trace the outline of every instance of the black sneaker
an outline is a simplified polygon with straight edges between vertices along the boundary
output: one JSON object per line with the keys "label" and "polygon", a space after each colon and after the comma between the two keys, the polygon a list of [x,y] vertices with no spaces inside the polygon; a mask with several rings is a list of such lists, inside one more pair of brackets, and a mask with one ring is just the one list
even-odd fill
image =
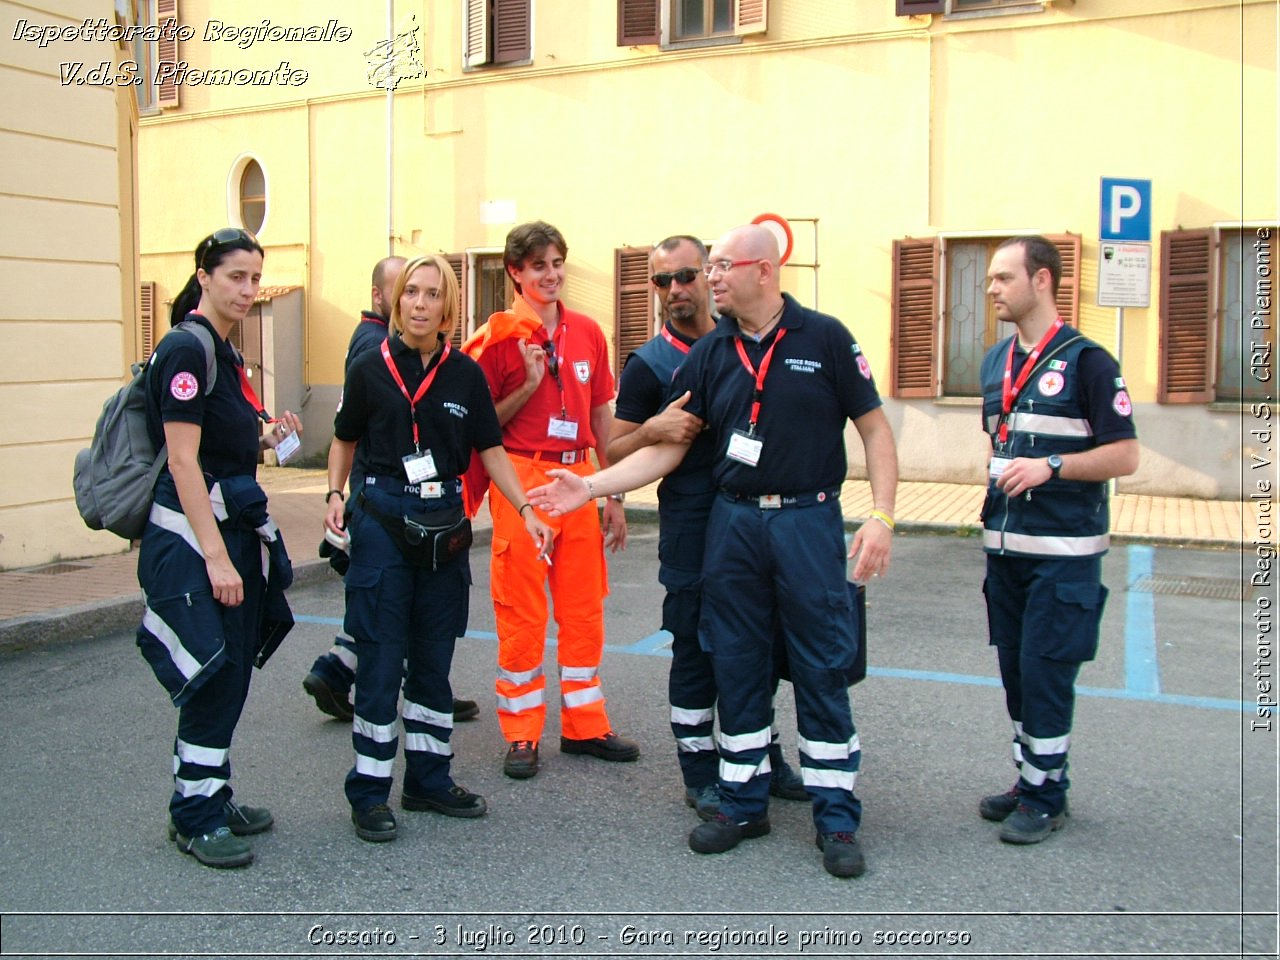
{"label": "black sneaker", "polygon": [[1015,811],[1004,821],[999,835],[1001,840],[1007,843],[1024,845],[1038,843],[1062,827],[1068,814],[1064,811],[1055,815],[1042,812],[1020,803]]}
{"label": "black sneaker", "polygon": [[[228,827],[235,836],[248,836],[263,832],[271,828],[274,822],[272,814],[267,809],[239,805],[232,801],[228,801],[223,805]],[[171,817],[167,825],[169,841],[176,841],[177,829]]]}
{"label": "black sneaker", "polygon": [[824,869],[830,874],[839,877],[859,877],[866,871],[865,860],[855,834],[848,832],[837,832],[816,835],[815,844],[824,853],[823,862]]}
{"label": "black sneaker", "polygon": [[1017,808],[1019,804],[1019,790],[1016,784],[1011,789],[1004,793],[986,796],[981,799],[978,808],[980,816],[988,821],[1001,822],[1010,816]]}
{"label": "black sneaker", "polygon": [[640,748],[635,742],[625,739],[610,731],[602,736],[589,739],[572,739],[561,736],[560,747],[562,753],[590,755],[607,761],[618,762],[633,762],[640,756]]}
{"label": "black sneaker", "polygon": [[395,819],[389,807],[383,802],[363,811],[352,810],[352,820],[359,838],[371,842],[386,842],[396,839],[397,826]]}
{"label": "black sneaker", "polygon": [[715,817],[719,810],[720,800],[719,787],[718,783],[712,783],[700,788],[688,787],[685,792],[685,801],[687,805],[693,808],[701,820],[708,821]]}
{"label": "black sneaker", "polygon": [[346,696],[338,694],[323,677],[314,672],[309,672],[303,682],[304,691],[311,695],[322,713],[340,720],[350,722],[353,718],[353,710]]}
{"label": "black sneaker", "polygon": [[533,777],[539,770],[538,742],[527,741],[516,741],[511,744],[504,760],[503,771],[506,776],[516,779],[525,779]]}
{"label": "black sneaker", "polygon": [[175,833],[175,842],[181,851],[195,857],[200,863],[217,868],[231,868],[245,866],[253,862],[254,854],[246,841],[234,835],[228,827],[222,825],[212,832],[189,838]]}
{"label": "black sneaker", "polygon": [[485,800],[481,796],[469,792],[459,785],[455,785],[445,790],[422,796],[413,796],[406,792],[401,794],[401,805],[403,809],[413,811],[431,811],[454,817],[465,818],[475,818],[485,814],[487,807]]}
{"label": "black sneaker", "polygon": [[719,853],[733,849],[741,840],[759,837],[768,834],[772,827],[767,817],[761,820],[736,823],[721,813],[717,813],[714,817],[699,825],[690,833],[688,842],[691,849],[700,853]]}
{"label": "black sneaker", "polygon": [[453,718],[455,722],[465,722],[474,720],[479,717],[480,709],[476,701],[463,699],[459,699],[455,697],[453,700]]}
{"label": "black sneaker", "polygon": [[801,775],[796,772],[785,760],[774,763],[770,777],[769,792],[771,796],[794,801],[807,801],[811,799],[806,789]]}

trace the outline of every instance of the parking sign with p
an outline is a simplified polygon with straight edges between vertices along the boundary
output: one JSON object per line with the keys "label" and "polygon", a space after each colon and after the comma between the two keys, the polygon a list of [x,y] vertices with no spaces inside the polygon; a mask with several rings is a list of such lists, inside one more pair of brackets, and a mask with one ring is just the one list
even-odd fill
{"label": "parking sign with p", "polygon": [[1151,179],[1139,179],[1101,178],[1101,192],[1100,240],[1107,241],[1150,242],[1151,238]]}

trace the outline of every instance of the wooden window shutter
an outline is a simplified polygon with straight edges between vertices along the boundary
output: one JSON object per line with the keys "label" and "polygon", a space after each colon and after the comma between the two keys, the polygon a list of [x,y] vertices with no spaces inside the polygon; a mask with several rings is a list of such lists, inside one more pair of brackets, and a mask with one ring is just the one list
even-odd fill
{"label": "wooden window shutter", "polygon": [[768,0],[738,0],[735,16],[735,32],[738,36],[767,32]]}
{"label": "wooden window shutter", "polygon": [[615,249],[615,282],[614,373],[618,375],[630,353],[648,341],[654,334],[653,294],[649,282],[649,263],[650,247],[623,247]]}
{"label": "wooden window shutter", "polygon": [[945,12],[945,0],[895,0],[895,16],[902,16],[927,15],[929,14]]}
{"label": "wooden window shutter", "polygon": [[939,251],[937,239],[924,240],[905,239],[893,242],[893,254],[891,326],[891,395],[899,398],[932,397],[936,395],[935,368],[936,316]]}
{"label": "wooden window shutter", "polygon": [[144,360],[153,353],[155,342],[155,298],[156,284],[152,281],[142,281],[139,286],[140,295],[139,300],[140,308],[139,315],[142,344],[142,359]]}
{"label": "wooden window shutter", "polygon": [[1073,234],[1047,235],[1046,237],[1058,250],[1062,263],[1062,275],[1060,280],[1056,302],[1059,314],[1070,327],[1079,327],[1079,313],[1081,242],[1080,235]]}
{"label": "wooden window shutter", "polygon": [[659,43],[659,0],[618,0],[618,46],[627,46]]}
{"label": "wooden window shutter", "polygon": [[467,321],[467,258],[465,254],[459,253],[444,254],[443,258],[448,262],[454,273],[459,286],[458,319],[450,338],[451,343],[456,348],[460,348],[468,332],[465,328]]}
{"label": "wooden window shutter", "polygon": [[493,30],[493,63],[499,64],[523,61],[531,58],[531,0],[493,0],[494,17]]}
{"label": "wooden window shutter", "polygon": [[464,47],[464,67],[469,68],[487,64],[490,60],[490,33],[489,0],[465,0]]}
{"label": "wooden window shutter", "polygon": [[1157,400],[1162,403],[1204,403],[1213,400],[1210,359],[1213,352],[1212,324],[1213,312],[1211,299],[1214,238],[1212,230],[1161,231],[1161,268],[1159,310],[1160,343]]}
{"label": "wooden window shutter", "polygon": [[[157,26],[161,28],[163,35],[173,36],[173,31],[178,24],[178,0],[156,0]],[[159,83],[156,90],[156,103],[163,108],[177,108],[180,104],[180,89],[175,79],[171,77]],[[167,64],[176,64],[179,60],[177,39],[162,39],[157,42],[157,70]],[[166,30],[166,21],[172,21],[173,26]]]}

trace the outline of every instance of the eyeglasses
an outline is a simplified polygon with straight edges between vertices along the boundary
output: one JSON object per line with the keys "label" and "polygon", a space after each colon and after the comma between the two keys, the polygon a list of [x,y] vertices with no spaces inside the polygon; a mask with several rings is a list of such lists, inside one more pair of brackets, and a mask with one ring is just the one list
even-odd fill
{"label": "eyeglasses", "polygon": [[559,362],[555,352],[555,346],[553,341],[549,340],[542,344],[548,370],[557,383],[560,383],[559,368]]}
{"label": "eyeglasses", "polygon": [[673,280],[685,285],[691,284],[702,271],[695,268],[684,268],[676,271],[655,273],[650,279],[656,287],[664,289],[672,285]]}
{"label": "eyeglasses", "polygon": [[765,258],[757,258],[753,259],[731,260],[717,260],[711,261],[703,266],[702,271],[706,277],[710,278],[715,272],[728,273],[736,266],[753,264],[763,262]]}

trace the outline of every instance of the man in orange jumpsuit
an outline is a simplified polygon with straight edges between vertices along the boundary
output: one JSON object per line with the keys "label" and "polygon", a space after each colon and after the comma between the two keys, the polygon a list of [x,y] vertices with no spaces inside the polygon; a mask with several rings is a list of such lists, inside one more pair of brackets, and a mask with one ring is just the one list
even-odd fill
{"label": "man in orange jumpsuit", "polygon": [[[509,503],[496,488],[489,489],[489,503],[493,523],[491,583],[499,640],[497,694],[499,726],[510,745],[504,763],[505,775],[519,779],[535,776],[539,767],[538,748],[546,718],[544,660],[548,611],[546,589],[549,584],[556,622],[561,705],[561,752],[629,762],[639,757],[639,746],[613,733],[598,675],[604,640],[603,599],[607,591],[604,548],[623,549],[627,530],[620,496],[606,500],[600,520],[593,502],[548,522],[556,532],[554,554],[549,561],[539,559],[518,513],[532,506]],[[602,467],[606,465],[614,386],[605,338],[595,321],[562,305],[567,247],[561,233],[552,225],[536,220],[513,228],[506,240],[503,263],[517,290],[512,309],[495,315],[465,346],[485,372],[503,431],[503,443],[526,489],[547,483],[546,470],[562,467],[584,475],[594,471],[588,456],[593,448]]]}

